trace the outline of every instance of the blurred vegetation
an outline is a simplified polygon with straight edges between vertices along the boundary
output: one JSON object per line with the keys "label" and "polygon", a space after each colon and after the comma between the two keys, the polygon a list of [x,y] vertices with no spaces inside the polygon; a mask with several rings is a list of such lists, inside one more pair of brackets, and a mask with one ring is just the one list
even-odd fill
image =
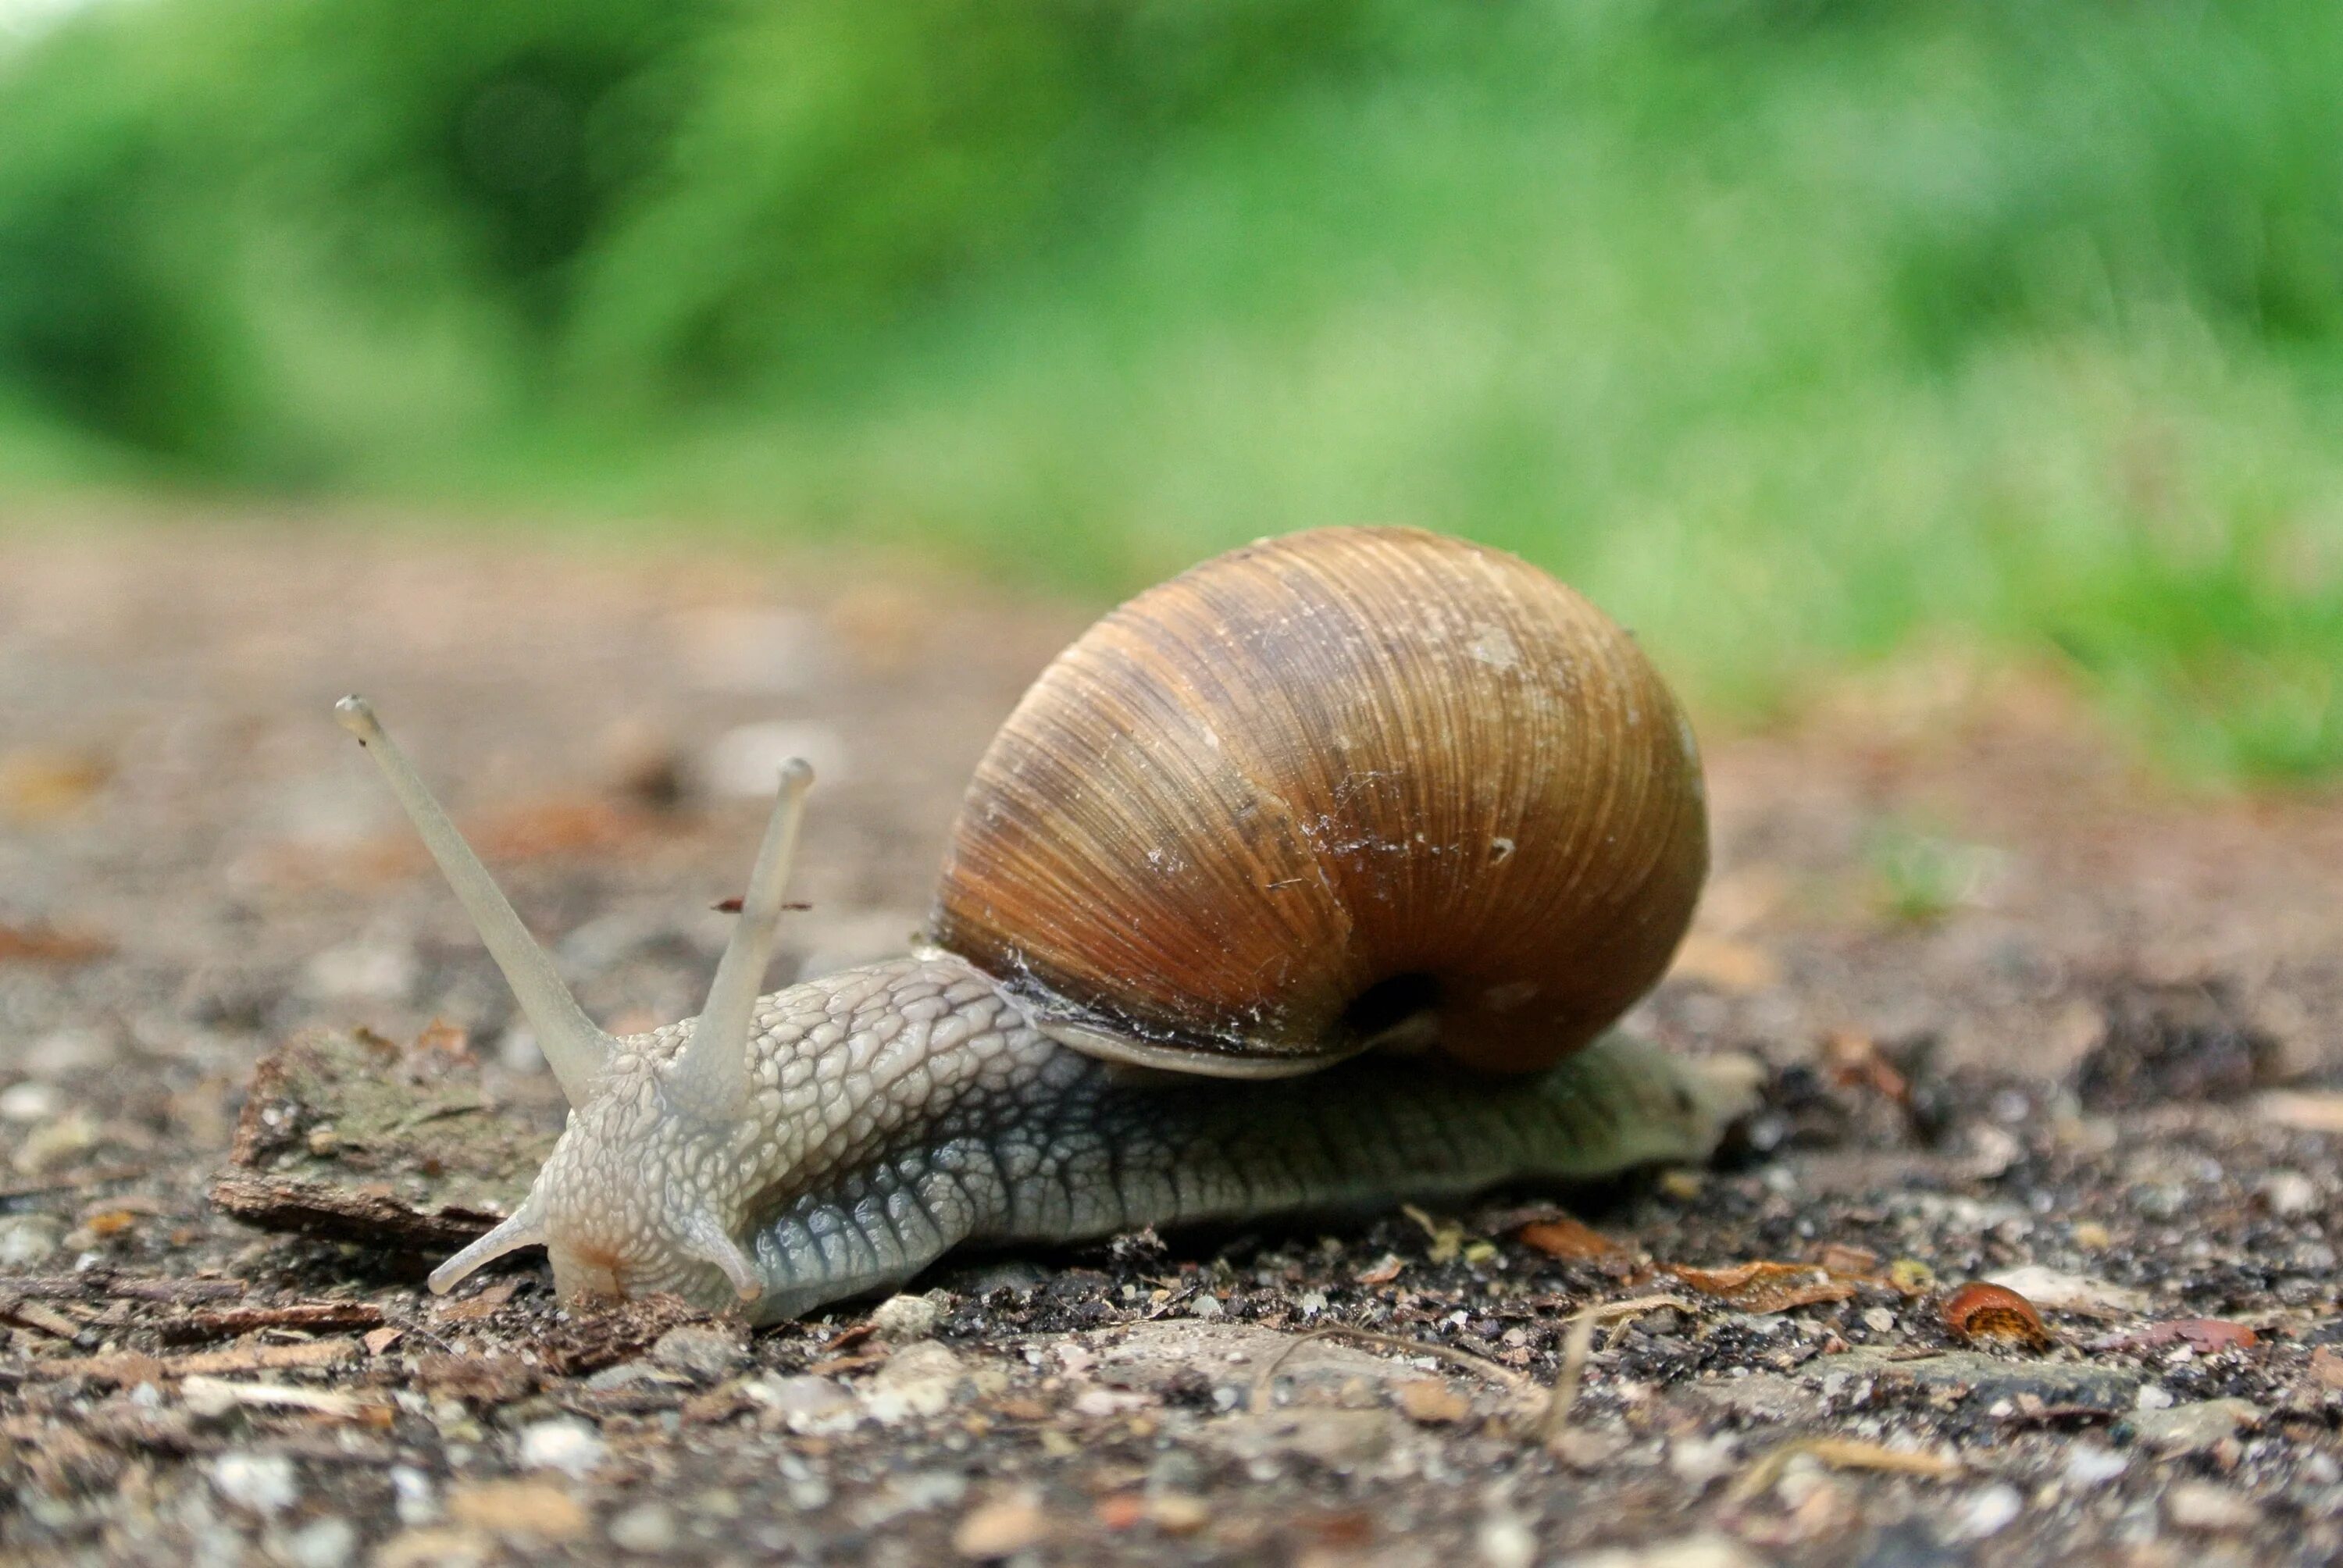
{"label": "blurred vegetation", "polygon": [[610,518],[688,518],[900,540],[1083,588],[1121,588],[1242,538],[1323,521],[1417,520],[1513,548],[1579,581],[1712,703],[1765,709],[1827,669],[1946,636],[2064,659],[2183,772],[2215,779],[2318,777],[2343,764],[2343,7],[2311,0],[1499,0],[1444,8],[1393,0],[794,0],[744,5],[708,0],[104,0],[0,49],[0,481],[19,491],[85,481],[364,494]]}

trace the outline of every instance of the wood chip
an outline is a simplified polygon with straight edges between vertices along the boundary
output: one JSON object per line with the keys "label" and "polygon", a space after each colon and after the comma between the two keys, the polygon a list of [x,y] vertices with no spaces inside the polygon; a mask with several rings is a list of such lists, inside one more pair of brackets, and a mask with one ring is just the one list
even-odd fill
{"label": "wood chip", "polygon": [[85,1325],[36,1301],[12,1301],[0,1299],[0,1318],[66,1341],[74,1340],[83,1330]]}
{"label": "wood chip", "polygon": [[2323,1387],[2331,1390],[2343,1390],[2343,1356],[2331,1348],[2322,1346],[2314,1350],[2309,1361],[2309,1370],[2314,1380]]}
{"label": "wood chip", "polygon": [[357,1415],[367,1403],[350,1394],[288,1384],[239,1382],[202,1375],[186,1377],[180,1387],[181,1396],[192,1405],[224,1409],[232,1404],[256,1408],[290,1409],[338,1417]]}
{"label": "wood chip", "polygon": [[405,1332],[396,1327],[379,1327],[363,1336],[362,1342],[369,1355],[379,1356],[385,1353],[403,1337]]}
{"label": "wood chip", "polygon": [[165,1342],[177,1343],[210,1339],[233,1338],[265,1330],[291,1330],[309,1332],[350,1331],[375,1327],[382,1322],[381,1309],[367,1303],[350,1302],[327,1302],[251,1307],[186,1314],[156,1325]]}
{"label": "wood chip", "polygon": [[507,1281],[488,1286],[471,1296],[440,1305],[437,1314],[438,1322],[449,1323],[478,1322],[493,1315],[511,1300],[518,1289],[518,1282]]}
{"label": "wood chip", "polygon": [[402,1201],[390,1193],[232,1171],[216,1179],[210,1194],[215,1205],[238,1220],[262,1229],[288,1231],[415,1252],[436,1253],[458,1251],[501,1221],[501,1216],[457,1205],[426,1210]]}
{"label": "wood chip", "polygon": [[285,1344],[256,1344],[176,1357],[155,1357],[126,1352],[95,1356],[29,1361],[22,1363],[26,1376],[45,1380],[84,1377],[126,1386],[188,1376],[331,1366],[350,1358],[358,1348],[356,1339],[338,1338]]}

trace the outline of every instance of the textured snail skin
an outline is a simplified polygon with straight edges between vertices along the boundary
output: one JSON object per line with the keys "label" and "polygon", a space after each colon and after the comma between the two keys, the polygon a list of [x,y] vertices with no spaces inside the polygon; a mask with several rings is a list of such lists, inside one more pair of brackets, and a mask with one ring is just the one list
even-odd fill
{"label": "textured snail skin", "polygon": [[622,1041],[588,1104],[578,1111],[530,1195],[564,1299],[671,1292],[714,1309],[739,1303],[739,1292],[691,1239],[714,1224],[749,1255],[762,1289],[747,1312],[769,1322],[900,1282],[960,1243],[1069,1242],[1135,1227],[1366,1208],[1403,1198],[1462,1194],[1512,1179],[1594,1177],[1654,1161],[1704,1158],[1714,1144],[1723,1110],[1679,1062],[1613,1036],[1541,1077],[1485,1077],[1405,1059],[1365,1058],[1310,1077],[1242,1087],[1100,1061],[1031,1028],[1021,1003],[959,959],[934,957],[886,962],[799,985],[760,1000],[750,1056],[752,1099],[739,1120],[698,1121],[669,1104],[661,1077],[690,1034],[689,1021]]}

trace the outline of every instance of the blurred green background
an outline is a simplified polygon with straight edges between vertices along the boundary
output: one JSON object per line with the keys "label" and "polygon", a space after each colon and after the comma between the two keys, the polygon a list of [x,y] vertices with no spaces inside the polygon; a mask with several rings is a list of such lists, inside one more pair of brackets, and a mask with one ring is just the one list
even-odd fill
{"label": "blurred green background", "polygon": [[1764,714],[1849,665],[1943,641],[2065,665],[2180,777],[2217,781],[2313,779],[2343,769],[2343,14],[2333,0],[0,0],[0,487],[20,498],[91,487],[364,496],[603,527],[648,521],[902,543],[1049,586],[1119,590],[1255,534],[1340,520],[1415,520],[1513,548],[1570,577],[1632,625],[1708,707]]}

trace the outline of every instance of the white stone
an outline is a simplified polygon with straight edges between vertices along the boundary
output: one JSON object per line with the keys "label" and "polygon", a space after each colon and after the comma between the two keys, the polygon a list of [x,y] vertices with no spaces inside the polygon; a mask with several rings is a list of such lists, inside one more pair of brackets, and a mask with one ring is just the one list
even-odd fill
{"label": "white stone", "polygon": [[2130,1462],[2126,1455],[2096,1444],[2077,1444],[2070,1452],[2066,1462],[2064,1476],[2067,1484],[2078,1490],[2095,1489],[2118,1478],[2128,1469]]}
{"label": "white stone", "polygon": [[272,1514],[291,1506],[299,1497],[298,1479],[292,1461],[282,1455],[256,1453],[245,1451],[232,1451],[216,1455],[206,1466],[214,1487],[226,1501],[256,1513]]}
{"label": "white stone", "polygon": [[2016,1520],[2024,1510],[2024,1499],[2015,1486],[1996,1483],[1975,1492],[1958,1507],[1954,1519],[1954,1533],[1959,1539],[1980,1540],[1996,1534]]}
{"label": "white stone", "polygon": [[1560,1568],[1763,1568],[1763,1561],[1744,1545],[1725,1535],[1703,1532],[1672,1541],[1638,1548],[1618,1547],[1599,1550],[1562,1560]]}
{"label": "white stone", "polygon": [[337,1516],[326,1516],[313,1521],[284,1538],[277,1552],[292,1568],[341,1568],[354,1559],[359,1542],[357,1531],[347,1520]]}
{"label": "white stone", "polygon": [[679,1535],[674,1516],[669,1509],[660,1503],[646,1503],[626,1510],[612,1518],[606,1532],[611,1543],[622,1550],[647,1555],[662,1555],[675,1549]]}
{"label": "white stone", "polygon": [[1475,1545],[1482,1563],[1488,1568],[1530,1568],[1536,1557],[1537,1543],[1534,1533],[1524,1521],[1513,1513],[1492,1514],[1483,1521],[1475,1534]]}
{"label": "white stone", "polygon": [[2272,1171],[2262,1181],[2261,1190],[2265,1201],[2272,1214],[2283,1218],[2299,1217],[2312,1212],[2319,1207],[2318,1189],[2310,1179],[2299,1172],[2288,1170]]}
{"label": "white stone", "polygon": [[603,1461],[607,1449],[596,1431],[581,1421],[558,1419],[534,1423],[521,1430],[518,1459],[524,1468],[558,1470],[581,1479]]}
{"label": "white stone", "polygon": [[17,1124],[30,1124],[45,1121],[55,1113],[61,1102],[57,1091],[48,1084],[32,1081],[15,1084],[0,1093],[0,1120]]}
{"label": "white stone", "polygon": [[893,1341],[919,1341],[931,1334],[940,1316],[940,1305],[929,1295],[897,1294],[880,1302],[872,1312],[870,1319],[874,1330],[880,1337]]}
{"label": "white stone", "polygon": [[0,1218],[0,1271],[17,1271],[38,1265],[52,1257],[63,1243],[64,1226],[50,1216],[28,1214]]}
{"label": "white stone", "polygon": [[2252,1527],[2261,1520],[2261,1510],[2251,1500],[2226,1487],[2208,1482],[2190,1480],[2175,1483],[2165,1496],[2166,1515],[2176,1527],[2211,1532],[2244,1531]]}

